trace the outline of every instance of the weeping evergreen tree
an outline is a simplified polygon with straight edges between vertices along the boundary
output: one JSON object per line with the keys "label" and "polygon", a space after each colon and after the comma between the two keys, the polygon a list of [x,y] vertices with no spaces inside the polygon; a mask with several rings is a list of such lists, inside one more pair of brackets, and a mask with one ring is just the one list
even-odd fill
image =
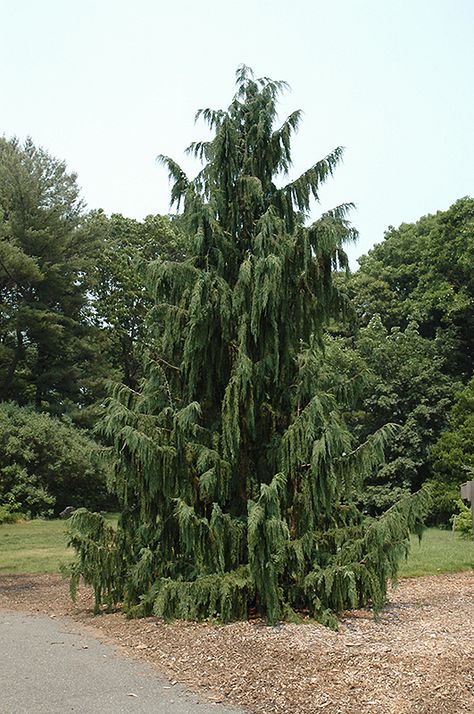
{"label": "weeping evergreen tree", "polygon": [[201,619],[214,616],[226,621],[257,613],[274,622],[302,611],[330,624],[339,611],[371,602],[377,610],[384,601],[387,579],[396,576],[398,560],[406,550],[409,531],[420,523],[424,496],[406,498],[377,520],[366,519],[353,504],[365,478],[383,459],[383,447],[393,428],[388,426],[356,445],[343,420],[343,408],[355,385],[322,385],[322,329],[343,308],[330,278],[333,268],[347,266],[343,245],[356,236],[346,217],[351,204],[341,205],[307,226],[310,204],[343,157],[339,147],[293,181],[284,183],[291,164],[290,140],[300,121],[300,112],[294,112],[276,129],[277,98],[286,83],[254,78],[248,67],[238,69],[236,94],[227,111],[199,110],[213,133],[212,140],[190,144],[188,151],[203,162],[203,169],[192,181],[171,158],[161,156],[172,180],[172,203],[183,210],[182,221],[193,240],[189,256],[178,262],[158,260],[149,267],[148,282],[154,305],[150,317],[150,350],[146,376],[139,393],[121,385],[113,392],[103,430],[115,459],[114,489],[122,508],[117,533],[97,515],[79,510],[71,521],[71,540],[79,555],[74,566],[73,587],[81,575],[95,587],[97,605],[121,601],[130,615],[154,614],[167,618]]}

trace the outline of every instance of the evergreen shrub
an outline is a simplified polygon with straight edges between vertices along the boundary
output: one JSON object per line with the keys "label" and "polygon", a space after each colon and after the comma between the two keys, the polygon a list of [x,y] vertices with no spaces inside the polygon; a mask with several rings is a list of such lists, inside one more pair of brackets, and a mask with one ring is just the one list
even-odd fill
{"label": "evergreen shrub", "polygon": [[101,509],[110,504],[111,498],[106,489],[106,471],[96,457],[98,446],[82,432],[69,423],[31,409],[4,402],[0,407],[0,507],[32,517],[56,515],[67,506]]}

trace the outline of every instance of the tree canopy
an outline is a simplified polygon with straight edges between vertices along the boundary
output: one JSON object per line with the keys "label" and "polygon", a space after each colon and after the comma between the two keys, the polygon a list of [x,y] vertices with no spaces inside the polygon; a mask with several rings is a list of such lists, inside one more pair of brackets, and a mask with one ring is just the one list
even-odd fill
{"label": "tree canopy", "polygon": [[106,355],[109,359],[105,360],[104,369],[109,379],[115,378],[131,388],[136,388],[142,376],[143,353],[146,349],[146,316],[152,304],[145,285],[145,265],[159,257],[181,259],[185,256],[186,250],[185,240],[174,223],[168,218],[161,216],[149,216],[142,222],[116,214],[109,217],[102,211],[93,211],[87,216],[83,231],[94,243],[95,248],[89,274],[89,287],[91,319],[101,336]]}
{"label": "tree canopy", "polygon": [[367,323],[374,314],[379,314],[388,328],[399,326],[404,328],[412,318],[418,322],[423,336],[434,337],[437,329],[453,330],[459,341],[452,355],[452,371],[471,376],[473,367],[474,297],[473,258],[474,254],[474,199],[467,197],[459,200],[446,211],[424,217],[412,224],[403,224],[398,228],[389,228],[382,243],[378,244],[359,260],[361,269],[351,279],[351,291],[357,312],[363,323]]}
{"label": "tree canopy", "polygon": [[347,408],[346,420],[354,436],[363,439],[388,422],[395,422],[400,427],[385,449],[386,461],[366,478],[360,497],[360,505],[371,514],[378,514],[396,502],[402,495],[418,490],[422,484],[433,476],[428,453],[446,425],[447,415],[452,404],[455,389],[462,383],[449,375],[449,365],[454,339],[443,334],[433,339],[421,336],[417,323],[412,319],[404,329],[397,326],[389,330],[383,325],[381,316],[375,315],[368,324],[348,336],[326,337],[325,364],[327,384],[349,380],[354,384],[356,380],[359,386],[352,403]]}
{"label": "tree canopy", "polygon": [[456,401],[449,414],[448,427],[441,435],[431,450],[431,459],[433,463],[434,473],[439,480],[459,487],[460,483],[470,478],[469,474],[474,468],[474,376],[463,389],[456,394]]}
{"label": "tree canopy", "polygon": [[88,332],[86,319],[87,281],[85,270],[85,257],[87,250],[81,242],[77,229],[83,209],[75,174],[68,173],[64,164],[28,140],[22,145],[17,141],[0,138],[0,400],[15,399],[22,404],[34,403],[37,408],[49,408],[60,413],[65,412],[66,404],[79,401],[82,371],[91,349],[87,339]]}

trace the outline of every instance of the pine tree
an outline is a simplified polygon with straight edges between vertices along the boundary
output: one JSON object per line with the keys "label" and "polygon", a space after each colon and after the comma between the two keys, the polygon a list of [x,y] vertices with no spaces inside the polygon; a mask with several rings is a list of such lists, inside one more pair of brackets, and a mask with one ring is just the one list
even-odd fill
{"label": "pine tree", "polygon": [[183,224],[193,239],[189,258],[180,262],[158,260],[150,267],[148,281],[154,304],[149,320],[152,339],[146,378],[139,392],[120,385],[113,392],[103,430],[115,458],[114,489],[123,508],[116,534],[97,515],[79,511],[71,521],[71,539],[78,552],[72,584],[82,575],[95,587],[97,604],[122,600],[130,615],[154,614],[167,618],[246,618],[252,609],[272,623],[302,611],[331,624],[338,611],[372,601],[376,610],[383,603],[387,579],[396,575],[398,559],[406,548],[409,529],[419,523],[423,498],[405,499],[377,520],[367,520],[353,503],[365,475],[383,460],[383,446],[393,430],[390,424],[357,446],[345,425],[339,405],[351,389],[320,390],[320,368],[324,358],[321,341],[324,324],[343,307],[330,279],[333,268],[347,265],[343,245],[356,236],[347,219],[350,203],[323,214],[316,222],[306,225],[310,204],[343,157],[340,146],[291,183],[282,183],[291,166],[291,138],[299,124],[300,112],[295,112],[277,129],[277,100],[286,83],[256,78],[246,66],[237,72],[237,91],[227,111],[199,110],[213,133],[211,141],[194,143],[188,149],[204,166],[193,181],[169,157],[161,157],[172,178],[172,202],[183,209]]}
{"label": "pine tree", "polygon": [[84,206],[80,198],[76,175],[67,171],[65,164],[38,147],[28,138],[23,145],[16,139],[9,140],[0,137],[0,401],[13,400],[23,405],[34,403],[37,410],[46,410],[59,414],[72,411],[72,405],[84,402],[84,376],[90,366],[90,357],[93,350],[87,312],[88,295],[87,274],[89,246],[78,229],[82,218]]}

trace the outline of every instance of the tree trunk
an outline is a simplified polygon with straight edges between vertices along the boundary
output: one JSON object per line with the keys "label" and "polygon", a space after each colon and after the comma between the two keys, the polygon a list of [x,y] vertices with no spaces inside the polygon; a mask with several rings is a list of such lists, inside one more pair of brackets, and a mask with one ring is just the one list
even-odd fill
{"label": "tree trunk", "polygon": [[13,381],[17,367],[24,354],[23,335],[20,329],[16,330],[17,343],[14,354],[3,383],[0,389],[0,401],[6,401],[8,397]]}

